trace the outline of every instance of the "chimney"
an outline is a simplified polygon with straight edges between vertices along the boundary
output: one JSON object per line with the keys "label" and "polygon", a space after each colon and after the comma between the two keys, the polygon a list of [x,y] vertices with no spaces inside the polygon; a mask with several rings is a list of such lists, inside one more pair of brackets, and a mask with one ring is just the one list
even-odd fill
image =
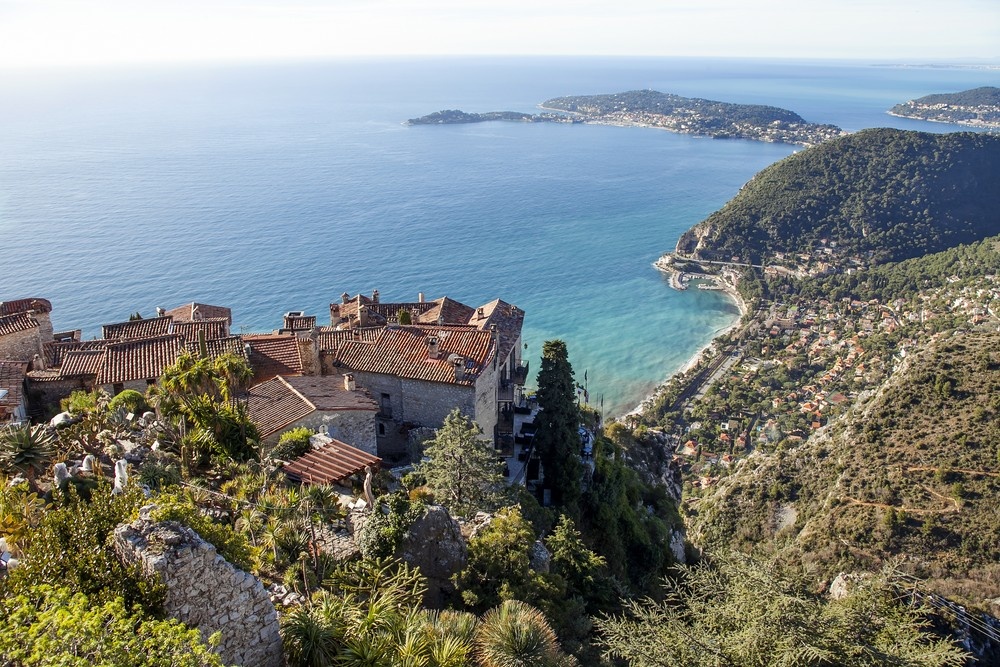
{"label": "chimney", "polygon": [[372,294],[372,302],[376,304],[380,303],[379,302],[379,290],[375,289]]}
{"label": "chimney", "polygon": [[156,313],[157,317],[163,317],[165,314],[165,310],[161,307],[156,307]]}
{"label": "chimney", "polygon": [[354,376],[352,373],[346,373],[344,376],[344,387],[346,391],[352,391],[352,392],[356,390],[356,384]]}
{"label": "chimney", "polygon": [[342,293],[341,298],[343,304],[346,304],[350,302],[350,298],[349,293],[346,292]]}
{"label": "chimney", "polygon": [[455,354],[451,359],[454,366],[455,376],[456,381],[461,381],[465,379],[465,359]]}
{"label": "chimney", "polygon": [[425,297],[423,292],[419,292],[418,295],[418,303],[424,303],[425,301]]}
{"label": "chimney", "polygon": [[477,307],[477,318],[481,320],[485,317],[484,313],[484,309],[483,307],[479,307],[478,309]]}
{"label": "chimney", "polygon": [[366,306],[363,304],[359,304],[357,312],[358,323],[358,327],[363,327],[367,326],[368,322],[368,314]]}
{"label": "chimney", "polygon": [[437,336],[430,335],[425,338],[425,342],[428,350],[428,356],[432,359],[438,359],[440,352],[440,342]]}

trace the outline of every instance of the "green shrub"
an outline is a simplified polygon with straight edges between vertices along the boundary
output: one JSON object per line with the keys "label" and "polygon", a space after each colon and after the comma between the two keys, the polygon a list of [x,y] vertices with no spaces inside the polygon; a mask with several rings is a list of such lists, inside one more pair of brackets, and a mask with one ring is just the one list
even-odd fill
{"label": "green shrub", "polygon": [[108,405],[109,412],[114,412],[123,407],[126,411],[135,415],[140,415],[149,409],[144,397],[142,393],[130,389],[121,392],[113,397]]}
{"label": "green shrub", "polygon": [[281,434],[277,445],[268,456],[272,459],[283,460],[292,460],[302,456],[310,450],[310,437],[315,433],[307,427],[296,427]]}

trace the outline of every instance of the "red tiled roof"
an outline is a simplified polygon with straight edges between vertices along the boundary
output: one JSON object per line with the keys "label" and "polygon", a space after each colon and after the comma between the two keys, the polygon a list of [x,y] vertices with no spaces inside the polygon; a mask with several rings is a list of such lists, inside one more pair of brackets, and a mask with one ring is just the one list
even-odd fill
{"label": "red tiled roof", "polygon": [[34,311],[40,313],[47,313],[51,312],[52,308],[51,302],[45,299],[35,298],[27,298],[0,302],[0,316],[3,316]]}
{"label": "red tiled roof", "polygon": [[206,340],[215,340],[229,337],[229,321],[225,318],[207,318],[203,320],[187,322],[183,321],[177,321],[173,323],[173,332],[183,336],[186,342],[197,342],[199,339],[199,332],[203,330]]}
{"label": "red tiled roof", "polygon": [[298,420],[312,413],[317,408],[296,391],[282,377],[278,376],[252,387],[249,391],[247,402],[248,417],[257,426],[261,438],[265,438],[278,432]]}
{"label": "red tiled roof", "polygon": [[116,340],[146,338],[165,335],[171,332],[172,317],[168,316],[136,320],[104,325],[102,327],[102,337],[107,340]]}
{"label": "red tiled roof", "polygon": [[40,326],[39,322],[32,317],[23,312],[20,312],[0,317],[0,335],[6,335],[29,330]]}
{"label": "red tiled roof", "polygon": [[381,459],[337,440],[333,439],[330,443],[311,451],[285,466],[284,471],[291,479],[307,484],[335,484],[353,475],[364,471],[367,466],[372,466],[375,470],[381,466]]}
{"label": "red tiled roof", "polygon": [[103,349],[79,349],[66,352],[59,370],[60,377],[66,378],[97,375],[101,367],[105,353]]}
{"label": "red tiled roof", "polygon": [[187,322],[205,319],[225,318],[231,326],[232,324],[232,313],[230,308],[192,302],[172,309],[165,312],[165,315],[173,317],[175,321],[180,321]]}
{"label": "red tiled roof", "polygon": [[107,345],[104,360],[97,379],[98,384],[116,384],[136,380],[147,380],[159,378],[165,368],[175,361],[182,345],[181,337],[174,334],[160,337],[129,340]]}
{"label": "red tiled roof", "polygon": [[[344,344],[336,359],[347,369],[429,381],[466,385],[472,385],[485,366],[492,361],[495,351],[492,335],[488,332],[481,331],[466,327],[395,326],[387,328],[373,343],[353,341]],[[436,335],[440,341],[438,359],[430,358],[426,341],[427,335]],[[464,379],[457,379],[454,365],[449,358],[456,354],[464,360]]]}
{"label": "red tiled roof", "polygon": [[[247,355],[244,341],[238,335],[214,339],[205,340],[208,356],[213,359],[224,354],[229,353],[246,359]],[[185,339],[184,348],[189,352],[196,355],[200,353],[200,345],[196,337],[193,341]]]}
{"label": "red tiled roof", "polygon": [[311,330],[316,327],[316,316],[286,316],[283,319],[283,328],[296,331],[306,331]]}
{"label": "red tiled roof", "polygon": [[418,319],[418,323],[435,324],[441,322],[448,325],[465,324],[475,315],[475,309],[447,297],[442,297],[432,302],[432,307],[421,314]]}
{"label": "red tiled roof", "polygon": [[28,362],[20,361],[0,361],[0,389],[7,390],[6,396],[0,397],[0,421],[4,421],[21,404],[23,397],[24,380],[27,372]]}
{"label": "red tiled roof", "polygon": [[345,388],[344,376],[339,374],[323,376],[306,376],[288,377],[283,379],[290,387],[321,411],[358,410],[376,411],[379,407],[364,390],[356,389],[352,391]]}
{"label": "red tiled roof", "polygon": [[102,351],[111,341],[100,339],[99,340],[62,342],[51,342],[43,344],[43,348],[45,364],[49,368],[59,367],[63,364],[65,356],[68,352],[76,350],[98,350]]}
{"label": "red tiled roof", "polygon": [[318,336],[318,349],[321,351],[334,351],[339,349],[344,343],[354,340],[360,340],[370,342],[375,341],[384,329],[384,327],[364,327],[337,331],[321,330]]}
{"label": "red tiled roof", "polygon": [[300,375],[303,369],[295,334],[256,334],[242,336],[244,342],[249,344],[251,348],[249,360],[255,374],[255,379],[262,380],[267,379],[280,375]]}
{"label": "red tiled roof", "polygon": [[472,324],[483,330],[491,330],[492,326],[496,325],[499,338],[499,355],[500,359],[506,359],[513,347],[518,341],[521,335],[524,317],[524,311],[499,299],[496,299],[478,308],[469,320],[469,324]]}

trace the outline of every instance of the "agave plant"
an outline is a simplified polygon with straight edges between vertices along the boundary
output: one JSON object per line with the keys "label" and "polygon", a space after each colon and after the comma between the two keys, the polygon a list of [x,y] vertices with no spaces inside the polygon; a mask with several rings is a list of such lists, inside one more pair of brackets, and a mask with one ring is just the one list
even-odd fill
{"label": "agave plant", "polygon": [[34,479],[38,473],[43,472],[56,452],[55,438],[43,425],[34,426],[8,426],[0,430],[0,469],[6,472],[23,474],[33,489],[37,487]]}

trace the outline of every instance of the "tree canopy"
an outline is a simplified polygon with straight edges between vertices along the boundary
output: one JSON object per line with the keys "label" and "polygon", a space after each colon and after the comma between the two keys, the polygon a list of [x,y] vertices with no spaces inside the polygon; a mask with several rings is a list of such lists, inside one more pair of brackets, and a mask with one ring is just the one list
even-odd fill
{"label": "tree canopy", "polygon": [[480,439],[480,430],[476,424],[456,408],[446,417],[443,425],[425,447],[425,460],[416,466],[417,472],[423,475],[436,500],[458,516],[468,516],[478,511],[494,509],[503,489],[502,465],[490,443]]}
{"label": "tree canopy", "polygon": [[552,502],[565,508],[566,513],[572,517],[578,515],[583,467],[580,459],[579,410],[575,400],[575,383],[565,342],[558,340],[544,342],[542,353],[541,368],[537,376],[539,412],[535,419],[536,431],[534,442],[543,466],[545,487],[551,491]]}

